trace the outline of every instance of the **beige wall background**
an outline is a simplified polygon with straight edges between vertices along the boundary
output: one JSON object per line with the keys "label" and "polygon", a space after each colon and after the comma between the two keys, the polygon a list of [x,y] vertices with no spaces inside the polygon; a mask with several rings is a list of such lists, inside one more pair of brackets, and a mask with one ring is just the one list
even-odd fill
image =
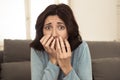
{"label": "beige wall background", "polygon": [[118,39],[120,42],[120,0],[118,0],[117,3],[118,3],[117,6],[117,12],[118,18],[117,16],[118,22],[118,32],[117,30],[118,34]]}
{"label": "beige wall background", "polygon": [[[69,0],[69,3],[71,7],[72,8],[75,15],[77,21],[80,27],[80,32],[84,40],[97,41],[119,41],[120,39],[120,15],[119,17],[120,13],[120,8],[118,8],[118,6],[120,2],[120,0]],[[119,16],[118,14],[119,11]]]}

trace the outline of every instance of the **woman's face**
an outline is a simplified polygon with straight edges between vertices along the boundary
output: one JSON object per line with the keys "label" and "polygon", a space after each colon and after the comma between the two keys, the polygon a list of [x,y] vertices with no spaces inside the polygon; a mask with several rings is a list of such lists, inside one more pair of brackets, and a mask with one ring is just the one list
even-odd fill
{"label": "woman's face", "polygon": [[63,39],[67,39],[68,37],[67,29],[64,22],[63,23],[63,19],[62,21],[57,15],[50,15],[52,16],[48,16],[45,20],[44,26],[43,29],[43,34],[46,35],[52,35],[53,37],[57,37],[61,36]]}

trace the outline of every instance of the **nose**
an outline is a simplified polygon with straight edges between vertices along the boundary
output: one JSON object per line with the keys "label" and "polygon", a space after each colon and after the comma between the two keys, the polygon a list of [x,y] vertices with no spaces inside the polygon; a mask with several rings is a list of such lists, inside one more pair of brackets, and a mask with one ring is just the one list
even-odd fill
{"label": "nose", "polygon": [[53,37],[57,37],[57,32],[54,28],[52,31],[52,35]]}

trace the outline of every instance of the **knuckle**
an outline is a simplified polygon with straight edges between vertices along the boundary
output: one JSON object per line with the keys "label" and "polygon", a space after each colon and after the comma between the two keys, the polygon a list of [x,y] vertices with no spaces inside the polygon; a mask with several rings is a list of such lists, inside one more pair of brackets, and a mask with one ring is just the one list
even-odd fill
{"label": "knuckle", "polygon": [[48,48],[48,45],[44,45],[45,48]]}
{"label": "knuckle", "polygon": [[49,47],[53,50],[55,48],[53,47]]}

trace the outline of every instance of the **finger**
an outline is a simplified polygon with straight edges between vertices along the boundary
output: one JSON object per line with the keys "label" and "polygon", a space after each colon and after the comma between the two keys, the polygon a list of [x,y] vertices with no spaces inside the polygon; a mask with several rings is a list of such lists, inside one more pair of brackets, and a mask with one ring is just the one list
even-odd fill
{"label": "finger", "polygon": [[67,39],[65,39],[65,43],[67,52],[70,53],[71,53],[71,48],[69,42],[68,43]]}
{"label": "finger", "polygon": [[57,49],[59,54],[61,54],[61,49],[60,44],[58,38],[56,40],[57,45],[56,49]]}
{"label": "finger", "polygon": [[44,41],[45,37],[44,35],[40,40],[41,43]]}
{"label": "finger", "polygon": [[45,45],[50,37],[51,37],[51,35],[48,35],[44,36],[44,37],[41,41],[42,44]]}
{"label": "finger", "polygon": [[42,43],[43,42],[45,38],[50,36],[52,35],[46,35],[42,37],[40,41]]}
{"label": "finger", "polygon": [[55,49],[55,38],[51,44],[51,49]]}
{"label": "finger", "polygon": [[63,41],[62,37],[59,37],[61,49],[64,54],[66,52],[65,47],[64,41]]}
{"label": "finger", "polygon": [[50,37],[47,42],[46,41],[45,47],[49,47],[53,40],[53,37]]}

